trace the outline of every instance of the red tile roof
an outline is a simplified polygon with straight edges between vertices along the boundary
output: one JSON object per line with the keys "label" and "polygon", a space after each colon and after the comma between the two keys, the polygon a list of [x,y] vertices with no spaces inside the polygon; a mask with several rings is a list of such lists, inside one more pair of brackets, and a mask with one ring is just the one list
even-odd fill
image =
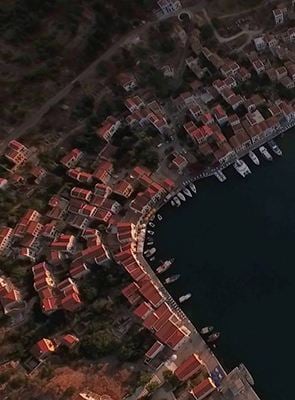
{"label": "red tile roof", "polygon": [[202,363],[197,354],[195,354],[195,353],[191,355],[181,363],[175,371],[174,373],[179,380],[181,381],[185,381],[187,380],[194,375],[199,372],[202,367]]}

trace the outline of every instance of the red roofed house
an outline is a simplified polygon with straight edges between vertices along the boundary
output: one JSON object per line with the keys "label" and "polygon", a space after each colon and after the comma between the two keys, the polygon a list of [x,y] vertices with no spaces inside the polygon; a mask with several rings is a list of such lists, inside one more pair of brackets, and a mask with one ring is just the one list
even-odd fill
{"label": "red roofed house", "polygon": [[73,292],[64,297],[61,301],[61,307],[67,311],[73,312],[74,311],[75,311],[81,307],[82,303],[78,294]]}
{"label": "red roofed house", "polygon": [[126,198],[129,198],[133,192],[133,188],[131,184],[127,181],[125,180],[123,180],[116,183],[113,188],[113,192]]}
{"label": "red roofed house", "polygon": [[135,110],[141,109],[140,108],[144,107],[144,101],[138,96],[133,96],[135,97],[130,97],[126,99],[124,103],[125,105],[132,114]]}
{"label": "red roofed house", "polygon": [[40,340],[32,347],[31,352],[35,358],[36,357],[40,361],[45,359],[49,355],[54,353],[57,347],[57,345],[50,339],[44,338]]}
{"label": "red roofed house", "polygon": [[82,188],[77,187],[73,187],[71,190],[70,194],[73,198],[82,200],[89,201],[91,200],[92,194],[91,190],[87,190]]}
{"label": "red roofed house", "polygon": [[31,151],[25,146],[19,142],[15,140],[11,140],[8,145],[8,148],[4,155],[10,161],[16,166],[14,167],[18,167],[25,163],[28,159],[30,155]]}
{"label": "red roofed house", "polygon": [[60,163],[67,168],[72,168],[76,166],[83,156],[83,152],[76,148],[72,150],[67,154],[60,160]]}
{"label": "red roofed house", "polygon": [[175,375],[179,380],[184,382],[199,372],[202,368],[203,364],[198,355],[194,353],[182,362],[177,368],[174,372]]}
{"label": "red roofed house", "polygon": [[213,392],[216,390],[216,387],[212,379],[210,378],[208,378],[204,380],[192,389],[190,392],[195,399],[198,400],[202,400],[206,398]]}
{"label": "red roofed house", "polygon": [[119,84],[123,87],[126,92],[129,92],[133,90],[137,86],[137,82],[135,76],[131,73],[123,72],[119,74],[117,78]]}
{"label": "red roofed house", "polygon": [[145,356],[148,360],[152,360],[154,358],[164,349],[164,345],[161,342],[157,341],[156,341],[145,354]]}
{"label": "red roofed house", "polygon": [[220,126],[225,124],[228,120],[228,118],[224,110],[221,105],[217,105],[214,110],[213,113],[215,118],[217,122]]}
{"label": "red roofed house", "polygon": [[174,157],[171,163],[171,166],[176,168],[179,174],[182,174],[184,169],[187,167],[188,163],[187,159],[185,157],[178,153],[176,153],[175,152]]}
{"label": "red roofed house", "polygon": [[9,227],[1,227],[0,230],[0,255],[8,255],[11,251],[11,247],[13,236],[13,229]]}
{"label": "red roofed house", "polygon": [[118,119],[112,116],[108,116],[101,126],[97,131],[97,135],[101,138],[109,142],[121,126],[121,121]]}
{"label": "red roofed house", "polygon": [[69,334],[65,334],[67,335],[63,335],[61,339],[61,343],[67,347],[71,349],[72,348],[79,342],[78,336],[77,338],[75,335]]}
{"label": "red roofed house", "polygon": [[153,310],[152,306],[148,303],[147,302],[143,302],[133,311],[134,315],[135,315],[142,320],[145,320],[147,317]]}
{"label": "red roofed house", "polygon": [[137,304],[142,298],[139,291],[139,287],[137,283],[133,282],[129,284],[129,285],[122,289],[122,293],[123,295],[128,301],[131,305]]}
{"label": "red roofed house", "polygon": [[113,165],[111,162],[107,161],[103,161],[101,162],[100,162],[93,174],[93,177],[98,180],[104,183],[105,185],[109,181],[111,174],[113,170]]}

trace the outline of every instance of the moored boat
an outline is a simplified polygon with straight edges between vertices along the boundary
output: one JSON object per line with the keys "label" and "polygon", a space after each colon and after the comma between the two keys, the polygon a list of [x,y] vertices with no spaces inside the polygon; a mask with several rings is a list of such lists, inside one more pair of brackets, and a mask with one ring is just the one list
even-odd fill
{"label": "moored boat", "polygon": [[197,189],[196,191],[196,187],[194,183],[190,182],[189,184],[189,188],[191,189],[193,193],[196,193]]}
{"label": "moored boat", "polygon": [[144,250],[144,255],[148,257],[150,257],[155,254],[156,250],[156,248],[154,247],[150,249],[149,249],[145,251]]}
{"label": "moored boat", "polygon": [[166,271],[170,268],[174,261],[173,257],[172,259],[167,260],[162,263],[156,270],[157,273],[160,274]]}
{"label": "moored boat", "polygon": [[174,201],[175,200],[171,200],[170,204],[172,204],[170,205],[174,207],[176,205]]}
{"label": "moored boat", "polygon": [[149,222],[149,226],[154,227],[155,227],[155,224],[153,222]]}
{"label": "moored boat", "polygon": [[259,149],[260,153],[264,156],[266,160],[270,161],[274,160],[273,159],[271,155],[265,147],[266,146],[263,146],[259,147]]}
{"label": "moored boat", "polygon": [[203,327],[200,331],[200,332],[202,335],[206,335],[210,333],[214,330],[214,327],[212,326],[205,326],[207,327]]}
{"label": "moored boat", "polygon": [[183,191],[183,193],[189,197],[192,197],[192,194],[188,188],[184,188]]}
{"label": "moored boat", "polygon": [[160,214],[157,214],[157,218],[160,222],[163,218]]}
{"label": "moored boat", "polygon": [[146,232],[150,235],[154,235],[154,231],[149,230]]}
{"label": "moored boat", "polygon": [[212,343],[216,341],[220,336],[220,332],[216,332],[212,334],[208,337],[207,341],[208,343]]}
{"label": "moored boat", "polygon": [[249,168],[246,163],[242,160],[238,159],[234,164],[234,167],[237,172],[243,177],[248,176],[246,175],[251,174],[251,172]]}
{"label": "moored boat", "polygon": [[175,274],[177,275],[173,275],[165,279],[164,283],[167,284],[173,283],[174,282],[178,280],[180,276],[180,274]]}
{"label": "moored boat", "polygon": [[182,204],[181,203],[178,197],[176,195],[173,199],[177,207],[178,207]]}
{"label": "moored boat", "polygon": [[282,156],[282,151],[278,146],[272,139],[271,141],[268,142],[270,143],[268,143],[274,153],[279,156]]}
{"label": "moored boat", "polygon": [[191,298],[191,293],[188,293],[188,294],[181,296],[180,296],[178,300],[179,300],[179,303],[182,303],[186,301]]}
{"label": "moored boat", "polygon": [[154,241],[148,241],[147,244],[149,246],[153,245],[154,243]]}
{"label": "moored boat", "polygon": [[181,192],[180,191],[177,195],[180,200],[185,201],[186,201],[186,199],[183,193]]}
{"label": "moored boat", "polygon": [[214,173],[214,174],[220,182],[224,182],[227,179],[225,175],[222,171],[218,170],[215,172]]}
{"label": "moored boat", "polygon": [[249,157],[254,164],[256,165],[260,165],[260,162],[258,158],[254,152],[253,151],[249,151],[248,156],[249,154]]}

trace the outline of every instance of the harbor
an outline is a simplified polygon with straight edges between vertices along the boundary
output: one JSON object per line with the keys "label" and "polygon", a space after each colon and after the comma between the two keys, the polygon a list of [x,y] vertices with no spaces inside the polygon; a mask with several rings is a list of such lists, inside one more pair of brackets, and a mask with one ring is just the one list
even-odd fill
{"label": "harbor", "polygon": [[258,395],[269,400],[289,400],[293,395],[291,372],[292,360],[287,357],[283,347],[279,344],[283,333],[281,328],[292,311],[291,307],[294,290],[294,270],[292,266],[292,252],[294,237],[295,215],[293,211],[295,195],[292,185],[295,173],[295,149],[294,136],[288,133],[283,140],[276,143],[282,151],[282,155],[275,149],[263,143],[273,158],[271,163],[256,149],[255,154],[259,157],[260,165],[255,165],[248,156],[245,160],[252,173],[248,178],[242,179],[233,168],[227,168],[224,172],[227,178],[221,185],[215,177],[196,182],[197,192],[192,199],[188,196],[178,209],[168,204],[159,211],[164,220],[156,222],[153,239],[158,252],[155,263],[160,259],[175,258],[175,263],[168,274],[181,274],[180,279],[169,287],[169,291],[175,300],[184,294],[191,293],[191,298],[181,306],[189,319],[197,328],[213,325],[222,333],[213,352],[228,371],[243,361],[249,369],[254,378]]}

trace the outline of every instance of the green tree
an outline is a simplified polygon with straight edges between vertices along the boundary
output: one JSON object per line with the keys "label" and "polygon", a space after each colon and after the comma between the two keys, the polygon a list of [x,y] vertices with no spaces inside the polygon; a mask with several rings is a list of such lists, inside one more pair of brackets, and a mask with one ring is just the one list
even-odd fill
{"label": "green tree", "polygon": [[204,25],[203,25],[200,32],[201,34],[201,39],[205,41],[208,40],[212,38],[214,33],[212,28],[210,24],[206,24]]}

